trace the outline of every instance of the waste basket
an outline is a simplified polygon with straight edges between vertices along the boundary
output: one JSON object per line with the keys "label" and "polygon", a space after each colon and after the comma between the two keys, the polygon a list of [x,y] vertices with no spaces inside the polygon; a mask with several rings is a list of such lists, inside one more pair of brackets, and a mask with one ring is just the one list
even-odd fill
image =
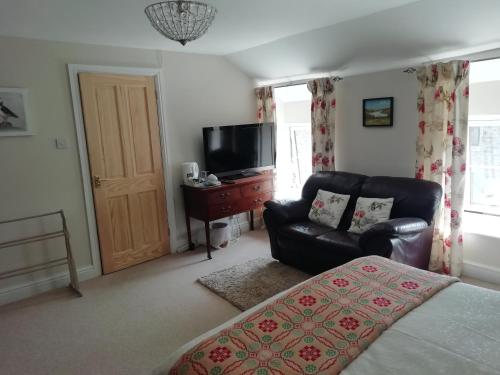
{"label": "waste basket", "polygon": [[222,222],[217,222],[212,224],[211,229],[211,246],[214,248],[225,248],[229,244],[230,238],[230,228],[228,223]]}

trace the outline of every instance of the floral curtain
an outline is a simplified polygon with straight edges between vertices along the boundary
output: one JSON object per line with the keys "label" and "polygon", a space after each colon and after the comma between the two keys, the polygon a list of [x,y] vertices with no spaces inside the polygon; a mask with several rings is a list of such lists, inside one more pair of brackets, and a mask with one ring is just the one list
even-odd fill
{"label": "floral curtain", "polygon": [[[275,113],[276,105],[274,99],[273,88],[274,87],[270,86],[255,88],[255,93],[257,101],[257,122],[261,124],[264,123],[275,123]],[[254,214],[256,219],[261,221],[261,226],[265,225],[262,219],[263,213],[263,208],[258,209],[260,210],[255,210]],[[274,170],[268,170],[261,172],[267,174],[272,174],[274,181],[274,186],[276,186],[276,176]],[[276,140],[276,136],[274,139]]]}
{"label": "floral curtain", "polygon": [[273,94],[273,88],[270,86],[257,88],[256,87],[255,92],[257,100],[257,119],[258,123],[275,123],[275,104]]}
{"label": "floral curtain", "polygon": [[419,84],[418,109],[418,128],[416,178],[430,180],[441,184],[444,193],[441,207],[435,218],[435,226],[431,258],[429,266],[431,270],[438,271],[456,276],[461,275],[463,254],[462,220],[466,164],[466,150],[468,130],[469,63],[468,61],[455,61],[446,63],[439,63],[425,66],[417,70],[417,76]]}
{"label": "floral curtain", "polygon": [[336,104],[334,84],[333,79],[327,78],[314,80],[308,82],[308,88],[312,93],[311,116],[312,138],[312,166],[313,172],[322,171],[331,171],[335,170],[334,146],[335,132],[335,112]]}

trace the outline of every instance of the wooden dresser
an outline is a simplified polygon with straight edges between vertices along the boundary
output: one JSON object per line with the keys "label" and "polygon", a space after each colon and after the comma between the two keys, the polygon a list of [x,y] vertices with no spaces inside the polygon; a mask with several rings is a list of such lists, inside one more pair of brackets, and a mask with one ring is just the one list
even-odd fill
{"label": "wooden dresser", "polygon": [[189,245],[190,249],[194,248],[191,235],[190,217],[204,221],[207,247],[207,256],[211,260],[210,237],[210,221],[219,219],[244,212],[250,212],[250,229],[254,230],[254,218],[253,211],[262,207],[265,202],[272,199],[273,191],[273,176],[269,174],[264,174],[257,176],[244,178],[236,180],[232,183],[224,183],[220,186],[204,188],[198,188],[186,185],[182,185],[184,200],[185,214]]}

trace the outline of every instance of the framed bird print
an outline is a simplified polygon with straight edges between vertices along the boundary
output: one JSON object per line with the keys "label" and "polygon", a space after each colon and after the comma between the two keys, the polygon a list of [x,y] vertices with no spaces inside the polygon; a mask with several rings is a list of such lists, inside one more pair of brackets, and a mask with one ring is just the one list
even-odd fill
{"label": "framed bird print", "polygon": [[28,113],[28,89],[10,88],[0,88],[0,136],[26,136],[33,135],[33,130]]}

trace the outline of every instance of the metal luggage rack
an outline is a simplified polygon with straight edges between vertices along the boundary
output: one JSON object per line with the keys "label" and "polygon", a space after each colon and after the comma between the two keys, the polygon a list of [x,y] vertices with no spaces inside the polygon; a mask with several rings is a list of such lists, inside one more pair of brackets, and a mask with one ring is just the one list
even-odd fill
{"label": "metal luggage rack", "polygon": [[70,238],[66,220],[63,209],[53,212],[25,217],[2,221],[0,221],[0,225],[25,221],[38,218],[59,215],[61,220],[61,229],[53,232],[45,233],[4,242],[0,242],[0,249],[8,248],[27,244],[61,237],[65,238],[66,256],[64,257],[36,264],[31,266],[23,267],[0,273],[0,280],[14,277],[47,269],[67,264],[69,269],[70,282],[69,286],[79,297],[83,297],[79,289],[79,282],[75,264],[70,245]]}

